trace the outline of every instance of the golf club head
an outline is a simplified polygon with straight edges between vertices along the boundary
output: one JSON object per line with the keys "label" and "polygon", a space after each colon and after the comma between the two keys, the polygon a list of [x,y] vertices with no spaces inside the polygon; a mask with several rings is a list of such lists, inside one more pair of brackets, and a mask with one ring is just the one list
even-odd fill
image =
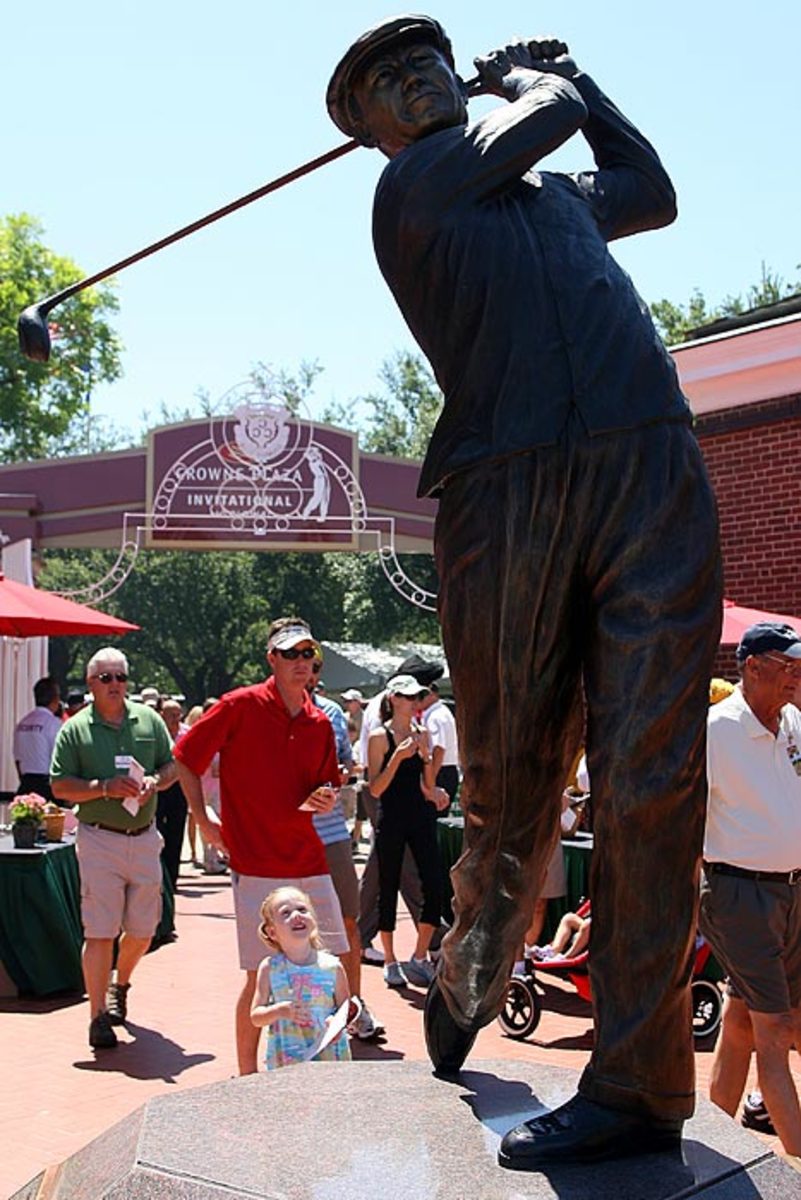
{"label": "golf club head", "polygon": [[18,333],[20,349],[30,361],[45,363],[49,361],[51,346],[51,341],[46,318],[48,310],[43,310],[41,305],[34,304],[26,308],[20,315],[18,319]]}

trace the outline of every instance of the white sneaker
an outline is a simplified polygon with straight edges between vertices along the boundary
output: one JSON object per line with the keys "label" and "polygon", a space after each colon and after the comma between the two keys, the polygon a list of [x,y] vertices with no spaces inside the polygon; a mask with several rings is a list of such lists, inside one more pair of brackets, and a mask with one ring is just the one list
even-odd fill
{"label": "white sneaker", "polygon": [[385,1026],[375,1018],[363,1000],[361,1000],[361,1012],[348,1028],[350,1034],[362,1040],[368,1040],[385,1032]]}
{"label": "white sneaker", "polygon": [[433,981],[436,975],[436,968],[432,962],[427,958],[421,959],[412,956],[408,962],[404,964],[404,971],[409,981],[418,985],[428,987]]}
{"label": "white sneaker", "polygon": [[391,988],[402,988],[408,986],[408,980],[399,962],[395,961],[384,966],[383,974],[386,985]]}
{"label": "white sneaker", "polygon": [[559,956],[551,945],[547,944],[543,946],[535,945],[527,948],[527,956],[535,961],[549,961]]}
{"label": "white sneaker", "polygon": [[385,957],[383,951],[375,949],[372,945],[369,945],[362,949],[361,957],[363,962],[375,965],[383,965]]}

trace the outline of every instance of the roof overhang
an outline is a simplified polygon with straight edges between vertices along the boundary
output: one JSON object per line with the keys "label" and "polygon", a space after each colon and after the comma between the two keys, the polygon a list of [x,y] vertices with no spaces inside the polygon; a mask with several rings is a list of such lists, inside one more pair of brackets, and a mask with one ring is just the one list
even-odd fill
{"label": "roof overhang", "polygon": [[673,347],[670,351],[678,370],[681,384],[695,414],[702,414],[801,393],[801,313],[759,325],[731,330]]}

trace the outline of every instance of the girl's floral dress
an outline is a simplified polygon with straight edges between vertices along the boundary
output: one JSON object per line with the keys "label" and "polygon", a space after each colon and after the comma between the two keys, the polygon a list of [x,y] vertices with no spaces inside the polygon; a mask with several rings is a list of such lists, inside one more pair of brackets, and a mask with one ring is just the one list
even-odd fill
{"label": "girl's floral dress", "polygon": [[[324,1032],[326,1019],[336,1011],[335,980],[339,959],[320,949],[314,962],[302,965],[296,965],[280,952],[270,956],[271,1001],[275,1003],[290,1001],[300,1002],[309,1010],[310,1020],[307,1026],[291,1020],[279,1020],[267,1029],[266,1068],[273,1069],[307,1060],[309,1050]],[[338,1061],[351,1059],[347,1035],[344,1029],[315,1059],[315,1061]]]}

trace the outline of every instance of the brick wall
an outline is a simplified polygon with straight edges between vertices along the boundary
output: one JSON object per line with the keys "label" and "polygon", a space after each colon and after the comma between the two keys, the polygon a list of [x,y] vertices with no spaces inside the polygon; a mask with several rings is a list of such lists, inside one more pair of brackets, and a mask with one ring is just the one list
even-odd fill
{"label": "brick wall", "polygon": [[[724,595],[738,604],[801,617],[801,394],[710,414],[697,418],[696,431],[719,503],[724,571]],[[722,648],[715,671],[727,678],[735,678],[733,651]]]}

